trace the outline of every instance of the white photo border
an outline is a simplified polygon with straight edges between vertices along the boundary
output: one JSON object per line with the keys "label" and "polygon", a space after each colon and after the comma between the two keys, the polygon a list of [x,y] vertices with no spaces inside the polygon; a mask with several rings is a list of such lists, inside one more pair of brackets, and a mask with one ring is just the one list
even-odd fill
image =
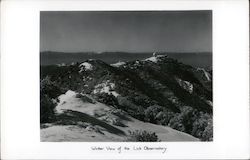
{"label": "white photo border", "polygon": [[[249,55],[249,9],[247,0],[234,0],[230,1],[226,0],[215,1],[207,0],[201,1],[191,0],[175,1],[151,0],[145,1],[141,0],[133,1],[111,1],[89,0],[82,1],[78,0],[72,1],[49,0],[21,1],[9,0],[11,1],[2,1],[1,10],[1,91],[1,155],[3,159],[199,159],[203,158],[207,159],[214,158],[232,159],[249,158]],[[83,11],[86,10],[160,10],[212,10],[213,16],[213,88],[214,138],[213,142],[161,142],[147,143],[119,142],[40,142],[39,101],[40,86],[39,81],[40,24],[40,11]],[[112,146],[117,148],[120,146],[146,146],[167,147],[166,153],[142,151],[143,152],[134,151],[118,153],[116,152],[94,151],[90,148],[94,146]]]}

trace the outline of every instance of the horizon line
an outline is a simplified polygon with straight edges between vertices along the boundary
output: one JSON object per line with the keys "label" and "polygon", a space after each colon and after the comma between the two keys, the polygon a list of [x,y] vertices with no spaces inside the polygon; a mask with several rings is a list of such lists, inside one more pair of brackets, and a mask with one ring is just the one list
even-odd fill
{"label": "horizon line", "polygon": [[164,53],[162,52],[167,53],[212,53],[212,51],[59,51],[47,50],[43,50],[45,51],[40,51],[40,53],[46,52],[50,52],[65,53],[73,53],[71,54],[76,53],[94,53],[98,54],[107,53],[116,53],[114,52],[121,53],[129,53],[127,54],[132,53],[155,53],[153,52],[160,53]]}

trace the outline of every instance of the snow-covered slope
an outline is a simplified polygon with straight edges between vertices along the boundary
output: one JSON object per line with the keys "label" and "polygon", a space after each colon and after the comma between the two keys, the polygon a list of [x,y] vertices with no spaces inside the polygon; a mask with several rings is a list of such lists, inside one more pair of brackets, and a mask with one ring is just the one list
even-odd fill
{"label": "snow-covered slope", "polygon": [[127,63],[123,62],[119,61],[119,62],[112,64],[111,65],[111,66],[116,67],[122,66],[123,65]]}
{"label": "snow-covered slope", "polygon": [[130,131],[141,130],[145,130],[151,132],[155,132],[161,141],[198,141],[198,139],[185,133],[175,130],[169,127],[148,123],[143,122],[136,119],[128,115],[126,112],[104,104],[94,100],[91,96],[74,92],[75,91],[68,91],[59,97],[59,102],[56,108],[56,112],[59,118],[63,117],[61,122],[51,124],[47,124],[41,131],[41,141],[83,141],[87,142],[94,141],[125,141],[128,137]]}
{"label": "snow-covered slope", "polygon": [[150,61],[156,63],[159,61],[160,61],[161,57],[166,57],[166,55],[156,55],[156,53],[153,53],[153,56],[145,59],[145,60],[142,61]]}
{"label": "snow-covered slope", "polygon": [[80,69],[79,73],[80,72],[91,70],[93,69],[93,67],[90,63],[86,62],[84,62],[79,65]]}

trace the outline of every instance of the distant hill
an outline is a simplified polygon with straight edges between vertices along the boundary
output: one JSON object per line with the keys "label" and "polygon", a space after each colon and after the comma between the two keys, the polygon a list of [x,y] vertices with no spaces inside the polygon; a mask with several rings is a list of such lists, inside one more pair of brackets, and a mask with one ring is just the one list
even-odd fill
{"label": "distant hill", "polygon": [[[137,53],[117,52],[104,52],[100,53],[90,52],[85,52],[71,53],[59,52],[45,51],[40,53],[40,61],[41,65],[46,65],[63,64],[61,63],[69,64],[73,62],[81,62],[90,59],[98,59],[103,61],[106,63],[110,64],[114,63],[118,61],[124,61],[141,60],[146,58],[152,56],[152,52]],[[195,67],[211,68],[212,64],[212,53],[206,52],[193,53],[191,52],[184,53],[164,52],[156,52],[159,54],[165,54],[172,58],[176,59],[181,62],[191,65]]]}

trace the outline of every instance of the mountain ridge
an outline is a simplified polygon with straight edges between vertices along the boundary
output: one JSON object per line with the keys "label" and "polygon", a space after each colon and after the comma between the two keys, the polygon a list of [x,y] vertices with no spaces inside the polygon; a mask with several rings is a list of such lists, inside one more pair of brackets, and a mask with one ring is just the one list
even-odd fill
{"label": "mountain ridge", "polygon": [[[153,52],[99,52],[101,53],[93,52],[73,52],[75,53],[59,52],[48,51],[44,52],[40,52],[40,59],[41,65],[52,65],[65,63],[63,64],[69,64],[73,62],[79,62],[84,61],[88,59],[101,59],[107,63],[110,64],[114,63],[119,60],[124,61],[141,60],[151,56]],[[212,56],[211,52],[156,52],[159,54],[166,54],[173,58],[178,60],[184,63],[197,67],[203,67],[208,68],[212,66]]]}
{"label": "mountain ridge", "polygon": [[[51,66],[41,67],[41,80],[49,76],[51,80],[61,87],[64,93],[71,90],[84,94],[89,95],[99,102],[122,110],[140,121],[169,126],[172,128],[185,132],[199,138],[203,138],[208,141],[210,137],[202,136],[195,132],[205,132],[206,128],[211,126],[211,124],[208,126],[207,122],[212,120],[212,74],[205,70],[198,69],[180,62],[165,55],[157,55],[141,60],[137,60],[126,62],[118,66],[113,66],[100,60],[86,60],[80,63],[75,63],[70,65],[60,66]],[[203,127],[197,124],[200,120],[204,121]]]}

